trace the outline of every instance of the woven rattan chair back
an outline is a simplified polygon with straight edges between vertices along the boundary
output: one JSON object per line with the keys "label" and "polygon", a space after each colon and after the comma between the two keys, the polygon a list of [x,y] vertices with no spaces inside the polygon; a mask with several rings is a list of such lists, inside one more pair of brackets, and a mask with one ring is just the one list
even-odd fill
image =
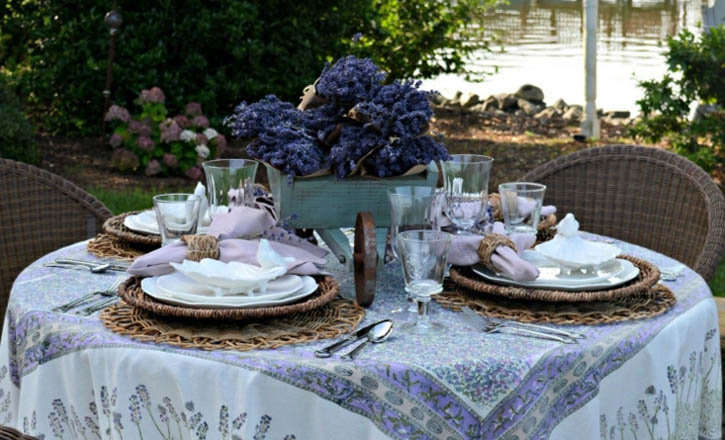
{"label": "woven rattan chair back", "polygon": [[12,282],[23,268],[46,253],[68,244],[91,237],[101,230],[102,222],[112,214],[102,203],[72,183],[63,178],[33,166],[0,158],[0,191],[2,198],[0,205],[0,284],[0,314],[4,315]]}
{"label": "woven rattan chair back", "polygon": [[557,214],[560,218],[569,212],[574,213],[584,230],[613,237],[650,248],[685,263],[709,281],[713,276],[725,249],[725,202],[722,192],[706,172],[685,158],[659,148],[624,145],[614,145],[584,150],[555,159],[536,168],[525,175],[521,180],[539,182],[547,185],[544,203],[557,205]]}

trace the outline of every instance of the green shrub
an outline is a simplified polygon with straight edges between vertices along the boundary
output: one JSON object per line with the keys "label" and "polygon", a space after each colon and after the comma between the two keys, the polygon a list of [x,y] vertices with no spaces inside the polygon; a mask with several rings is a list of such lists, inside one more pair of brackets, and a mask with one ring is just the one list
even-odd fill
{"label": "green shrub", "polygon": [[0,78],[0,157],[12,159],[28,163],[38,163],[38,158],[37,147],[35,143],[33,128],[25,115],[18,99],[7,84]]}
{"label": "green shrub", "polygon": [[[116,54],[113,70],[112,101],[128,108],[142,88],[157,84],[170,94],[169,108],[179,108],[188,101],[200,102],[208,114],[217,116],[214,126],[242,100],[256,100],[271,92],[285,100],[297,100],[304,86],[313,82],[324,64],[350,52],[361,51],[373,56],[394,77],[427,76],[444,71],[462,70],[467,48],[456,38],[455,31],[465,25],[473,0],[458,1],[459,6],[450,7],[440,0],[219,0],[212,2],[198,0],[122,2],[123,25],[117,35]],[[64,134],[96,132],[100,125],[109,37],[103,18],[111,6],[107,0],[8,0],[0,3],[0,65],[9,72],[24,96],[28,97],[30,112],[45,131]],[[364,37],[353,44],[352,39],[358,32]],[[453,48],[443,53],[442,48]]]}
{"label": "green shrub", "polygon": [[[718,164],[725,162],[725,26],[712,27],[698,39],[690,32],[686,30],[680,33],[676,38],[668,38],[667,62],[670,70],[662,79],[639,82],[646,95],[638,102],[643,118],[632,128],[632,135],[653,142],[658,142],[664,138],[668,140],[674,151],[687,157],[709,172]],[[710,110],[689,118],[690,107],[693,102],[709,105]]]}

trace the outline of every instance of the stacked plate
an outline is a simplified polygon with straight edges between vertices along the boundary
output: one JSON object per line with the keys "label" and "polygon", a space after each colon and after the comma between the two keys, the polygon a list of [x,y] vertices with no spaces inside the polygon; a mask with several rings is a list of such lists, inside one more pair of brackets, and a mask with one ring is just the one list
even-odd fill
{"label": "stacked plate", "polygon": [[[123,225],[130,230],[147,234],[156,235],[160,234],[155,212],[154,210],[146,210],[134,215],[129,215],[124,218]],[[205,233],[208,229],[210,221],[208,211],[200,220],[197,232],[200,233]],[[219,207],[225,209],[227,207]]]}

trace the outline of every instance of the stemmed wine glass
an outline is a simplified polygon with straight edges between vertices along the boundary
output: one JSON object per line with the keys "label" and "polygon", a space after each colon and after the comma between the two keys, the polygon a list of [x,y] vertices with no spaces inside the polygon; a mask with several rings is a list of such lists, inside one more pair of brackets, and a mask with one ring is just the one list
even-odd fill
{"label": "stemmed wine glass", "polygon": [[487,206],[488,190],[488,185],[493,158],[482,155],[461,154],[457,155],[451,155],[450,160],[442,162],[442,167],[444,182],[444,189],[446,197],[446,214],[452,223],[456,226],[458,234],[471,234],[474,227],[483,217]]}
{"label": "stemmed wine glass", "polygon": [[416,302],[418,311],[417,320],[403,325],[403,329],[418,334],[428,334],[434,329],[442,329],[443,325],[430,319],[428,308],[431,296],[443,291],[443,282],[451,240],[451,235],[443,231],[427,230],[408,230],[399,233],[397,241],[405,284],[405,290],[410,294]]}

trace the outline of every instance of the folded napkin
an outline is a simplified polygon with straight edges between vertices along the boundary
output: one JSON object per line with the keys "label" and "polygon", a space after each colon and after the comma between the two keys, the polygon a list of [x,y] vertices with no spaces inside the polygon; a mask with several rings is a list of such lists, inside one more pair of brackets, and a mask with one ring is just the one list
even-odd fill
{"label": "folded napkin", "polygon": [[[535,279],[539,276],[539,272],[535,265],[522,259],[518,253],[531,247],[536,242],[536,236],[532,234],[524,234],[520,233],[508,236],[516,249],[503,245],[497,246],[490,257],[490,261],[496,271],[510,279],[518,281],[530,281]],[[484,236],[479,235],[455,235],[452,240],[448,258],[448,262],[453,265],[468,266],[482,262],[479,253],[479,247]],[[506,236],[504,225],[500,222],[496,222],[492,225],[491,233]]]}
{"label": "folded napkin", "polygon": [[[226,262],[236,261],[251,264],[257,264],[257,250],[260,238],[268,239],[273,249],[283,257],[291,257],[296,260],[288,265],[288,271],[295,274],[308,275],[324,273],[316,266],[325,264],[328,252],[278,226],[268,210],[241,206],[232,208],[229,212],[216,214],[207,234],[218,239],[219,260]],[[168,273],[173,270],[169,263],[174,262],[181,263],[187,256],[187,244],[182,241],[156,250],[137,259],[129,269],[129,273],[138,276],[154,276]]]}

